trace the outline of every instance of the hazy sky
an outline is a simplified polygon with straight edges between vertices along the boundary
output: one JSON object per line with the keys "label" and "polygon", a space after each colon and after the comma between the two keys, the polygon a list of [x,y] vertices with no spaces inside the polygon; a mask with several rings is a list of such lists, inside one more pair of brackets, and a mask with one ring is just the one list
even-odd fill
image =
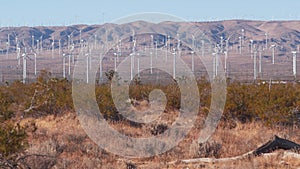
{"label": "hazy sky", "polygon": [[105,1],[101,0],[79,0],[81,1],[72,0],[0,0],[1,4],[0,13],[0,26],[25,26],[42,25],[66,25],[82,23],[87,24],[100,24],[104,22],[110,22],[115,19],[136,13],[147,12],[160,12],[172,14],[189,20],[198,21],[218,20],[239,19],[274,20],[300,20],[300,0],[250,0],[209,0],[205,1],[199,0],[109,0]]}

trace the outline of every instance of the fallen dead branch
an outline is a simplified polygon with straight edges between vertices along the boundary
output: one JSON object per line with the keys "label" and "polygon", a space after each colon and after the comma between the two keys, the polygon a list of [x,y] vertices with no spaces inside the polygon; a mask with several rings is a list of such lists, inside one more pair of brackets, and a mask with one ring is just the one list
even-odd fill
{"label": "fallen dead branch", "polygon": [[[233,157],[225,158],[201,158],[189,159],[181,160],[181,162],[186,163],[193,163],[202,162],[207,163],[222,162],[226,162],[231,161],[244,159],[248,158],[252,156],[267,156],[278,155],[278,153],[272,151],[274,151],[279,149],[288,150],[295,150],[299,151],[300,149],[300,145],[291,141],[285,139],[279,138],[279,137],[275,135],[275,137],[271,140],[257,149],[253,151],[251,151],[242,155]],[[300,154],[292,152],[284,152],[282,156],[282,158],[288,158],[290,157],[300,159]]]}

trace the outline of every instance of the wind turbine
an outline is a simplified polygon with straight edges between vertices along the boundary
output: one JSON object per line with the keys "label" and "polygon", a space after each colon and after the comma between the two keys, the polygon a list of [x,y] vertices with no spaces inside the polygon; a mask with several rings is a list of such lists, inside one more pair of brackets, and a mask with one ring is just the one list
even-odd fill
{"label": "wind turbine", "polygon": [[34,41],[34,35],[32,35],[32,38],[31,43],[32,41],[31,47],[33,51],[34,48],[34,43],[35,39]]}
{"label": "wind turbine", "polygon": [[262,50],[259,50],[259,72],[261,75],[262,71]]}
{"label": "wind turbine", "polygon": [[89,65],[89,70],[93,69],[92,68],[92,50],[93,49],[89,48],[89,54],[88,57],[89,55],[88,59],[89,57],[88,61]]}
{"label": "wind turbine", "polygon": [[274,66],[275,62],[275,49],[276,45],[274,43],[272,46],[271,44],[272,52],[272,63]]}
{"label": "wind turbine", "polygon": [[27,65],[26,60],[26,56],[27,58],[26,53],[24,53],[22,54],[23,60],[23,80],[22,81],[25,85],[26,79],[26,74],[27,76],[26,72],[27,67],[26,63]]}
{"label": "wind turbine", "polygon": [[253,42],[254,42],[251,38],[250,43],[250,52],[252,55],[253,51]]}
{"label": "wind turbine", "polygon": [[54,57],[54,45],[55,41],[53,36],[53,40],[51,44],[52,48],[52,53],[51,51],[52,55],[52,60]]}
{"label": "wind turbine", "polygon": [[95,34],[94,37],[94,49],[97,49],[97,34]]}
{"label": "wind turbine", "polygon": [[137,53],[137,57],[138,55],[137,60],[137,67],[138,77],[140,77],[140,62],[139,58],[140,60],[139,55],[141,54]]}
{"label": "wind turbine", "polygon": [[218,74],[219,60],[219,51],[217,47],[214,48],[214,53],[212,53],[213,57],[213,78],[215,78]]}
{"label": "wind turbine", "polygon": [[59,52],[58,50],[59,53],[59,57],[61,54],[61,39],[59,39]]}
{"label": "wind turbine", "polygon": [[254,70],[254,82],[257,78],[257,69],[256,56],[257,52],[255,51],[254,50],[253,56]]}
{"label": "wind turbine", "polygon": [[244,46],[245,38],[245,30],[244,29],[240,30],[242,31],[242,41],[241,46],[243,47]]}
{"label": "wind turbine", "polygon": [[228,55],[228,51],[226,51],[224,52],[225,56],[225,60],[224,63],[225,61],[224,67],[226,75],[227,75],[228,70],[227,69],[227,65]]}
{"label": "wind turbine", "polygon": [[136,68],[135,67],[135,63],[134,61],[135,59],[135,54],[134,56],[136,49],[136,39],[134,39],[133,42],[133,47],[132,51],[133,55],[132,62],[132,69]]}
{"label": "wind turbine", "polygon": [[122,56],[122,39],[120,39],[119,42],[120,46],[119,47],[120,51],[118,52],[120,52],[120,56]]}
{"label": "wind turbine", "polygon": [[265,46],[266,44],[265,48],[267,51],[268,47],[268,33],[266,31],[265,36]]}
{"label": "wind turbine", "polygon": [[17,43],[17,55],[18,65],[19,68],[20,64],[20,57],[21,59],[20,52],[21,54],[21,49]]}
{"label": "wind turbine", "polygon": [[213,78],[214,80],[217,74],[217,70],[215,69],[217,69],[216,64],[217,66],[216,61],[216,57],[217,53],[212,53],[213,57],[213,65],[212,63],[213,70]]}
{"label": "wind turbine", "polygon": [[9,49],[10,47],[10,34],[8,34],[8,38],[6,48],[6,54],[8,60]]}
{"label": "wind turbine", "polygon": [[43,49],[43,34],[40,38],[40,50],[42,53]]}
{"label": "wind turbine", "polygon": [[68,39],[67,48],[69,53],[70,49],[70,43],[71,39],[70,41],[71,35],[68,35]]}
{"label": "wind turbine", "polygon": [[68,74],[70,77],[71,73],[71,60],[72,54],[69,54],[68,57]]}
{"label": "wind turbine", "polygon": [[168,60],[168,42],[170,38],[169,34],[168,36],[167,34],[165,44],[166,52],[165,50],[166,54],[165,59],[167,63]]}
{"label": "wind turbine", "polygon": [[220,38],[221,51],[222,53],[223,51],[223,39],[224,39],[222,35]]}
{"label": "wind turbine", "polygon": [[23,61],[23,78],[22,82],[25,84],[26,83],[27,73],[27,59],[32,59],[28,56],[30,55],[34,55],[35,59],[34,61],[35,71],[35,76],[36,74],[36,53],[27,53],[27,51],[25,47],[25,51],[22,55]]}
{"label": "wind turbine", "polygon": [[296,79],[297,69],[297,51],[292,51],[293,57],[293,74]]}
{"label": "wind turbine", "polygon": [[230,37],[225,40],[226,50],[228,53],[229,47],[229,41]]}
{"label": "wind turbine", "polygon": [[131,78],[129,79],[133,80],[133,64],[134,60],[133,62],[134,54],[135,53],[131,53],[130,56],[131,61],[130,64],[131,62],[130,67],[130,76]]}
{"label": "wind turbine", "polygon": [[176,79],[176,50],[177,49],[173,48],[173,79]]}
{"label": "wind turbine", "polygon": [[152,75],[153,71],[153,58],[152,54],[153,44],[153,35],[151,35],[151,44],[150,57],[150,72]]}
{"label": "wind turbine", "polygon": [[158,57],[158,45],[156,40],[155,42],[155,46],[156,56],[156,60]]}
{"label": "wind turbine", "polygon": [[181,35],[177,34],[178,43],[177,46],[178,56],[181,57],[180,44],[181,43],[180,36]]}
{"label": "wind turbine", "polygon": [[63,78],[66,78],[66,67],[65,62],[66,54],[64,52],[63,57]]}
{"label": "wind turbine", "polygon": [[89,81],[89,53],[87,53],[85,54],[86,58],[86,82],[88,85]]}
{"label": "wind turbine", "polygon": [[103,72],[102,68],[103,70],[102,65],[102,54],[100,51],[100,65],[99,70],[100,68],[99,72],[100,70],[100,81],[102,81],[103,77]]}
{"label": "wind turbine", "polygon": [[240,44],[239,47],[240,47],[239,50],[241,56],[242,54],[242,37],[240,35],[239,40]]}
{"label": "wind turbine", "polygon": [[37,50],[38,55],[40,52],[40,47],[39,49],[40,44],[39,40],[36,40],[37,44],[37,48],[36,46]]}
{"label": "wind turbine", "polygon": [[114,53],[114,70],[116,73],[117,69],[117,53]]}
{"label": "wind turbine", "polygon": [[116,58],[117,56],[117,61],[119,61],[120,51],[119,41],[118,40],[117,47],[117,53]]}
{"label": "wind turbine", "polygon": [[191,54],[192,52],[192,72],[194,72],[195,71],[194,66],[195,66],[194,63],[194,56],[195,42],[195,38],[193,34],[192,37],[192,49],[193,47]]}

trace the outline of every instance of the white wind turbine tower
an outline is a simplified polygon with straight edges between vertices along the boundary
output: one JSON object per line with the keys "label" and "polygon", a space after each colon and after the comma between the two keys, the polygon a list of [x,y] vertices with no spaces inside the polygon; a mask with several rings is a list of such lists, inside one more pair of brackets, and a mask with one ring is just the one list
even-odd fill
{"label": "white wind turbine tower", "polygon": [[132,62],[132,66],[134,67],[132,67],[134,71],[135,67],[135,54],[137,41],[138,40],[134,39],[133,44],[133,48],[132,53],[134,53],[132,60],[133,58]]}
{"label": "white wind turbine tower", "polygon": [[40,44],[39,40],[36,40],[37,44],[36,48],[37,50],[38,55],[40,53],[39,49],[40,50],[39,48]]}
{"label": "white wind turbine tower", "polygon": [[34,48],[34,43],[35,39],[34,41],[34,35],[32,35],[32,38],[31,43],[32,41],[31,47],[33,51]]}
{"label": "white wind turbine tower", "polygon": [[165,58],[166,63],[168,59],[168,41],[170,37],[169,36],[168,34],[166,37],[165,44],[166,51],[165,51],[166,53]]}
{"label": "white wind turbine tower", "polygon": [[253,51],[253,42],[254,42],[251,38],[250,43],[250,51],[252,57]]}
{"label": "white wind turbine tower", "polygon": [[66,78],[66,67],[65,62],[66,54],[64,52],[63,57],[63,78]]}
{"label": "white wind turbine tower", "polygon": [[114,70],[116,73],[117,69],[117,53],[114,53]]}
{"label": "white wind turbine tower", "polygon": [[59,57],[61,54],[61,39],[59,39],[59,52],[58,50],[59,53]]}
{"label": "white wind turbine tower", "polygon": [[130,56],[131,61],[130,64],[130,80],[133,80],[133,61],[134,53],[131,53]]}
{"label": "white wind turbine tower", "polygon": [[40,38],[40,50],[42,53],[43,49],[43,34]]}
{"label": "white wind turbine tower", "polygon": [[245,40],[245,30],[244,29],[240,30],[242,31],[242,43],[241,44],[242,48],[243,48]]}
{"label": "white wind turbine tower", "polygon": [[155,43],[155,54],[156,52],[155,56],[156,54],[156,60],[158,57],[158,45],[156,40]]}
{"label": "white wind turbine tower", "polygon": [[22,54],[23,60],[23,80],[22,81],[25,85],[26,79],[26,74],[27,76],[26,71],[27,68],[26,65],[27,67],[26,63],[27,65],[26,60],[26,56],[27,58],[26,53],[24,53]]}
{"label": "white wind turbine tower", "polygon": [[225,62],[224,67],[226,75],[229,75],[227,74],[228,72],[228,62],[229,48],[229,41],[232,36],[231,34],[226,40],[225,38],[226,51],[224,53],[225,57],[225,61],[223,62]]}
{"label": "white wind turbine tower", "polygon": [[177,36],[178,44],[177,45],[178,57],[181,57],[180,42],[181,44],[180,36],[178,33]]}
{"label": "white wind turbine tower", "polygon": [[254,82],[257,78],[257,66],[256,59],[257,55],[256,57],[257,52],[255,51],[254,50],[253,56],[254,70]]}
{"label": "white wind turbine tower", "polygon": [[119,50],[120,53],[119,54],[120,58],[122,55],[122,39],[120,39],[119,42],[120,46],[119,47],[120,52]]}
{"label": "white wind turbine tower", "polygon": [[275,49],[276,45],[272,44],[274,45],[271,45],[272,51],[272,63],[274,66],[275,62]]}
{"label": "white wind turbine tower", "polygon": [[229,49],[229,41],[230,37],[228,37],[225,41],[226,49],[227,53]]}
{"label": "white wind turbine tower", "polygon": [[28,56],[30,55],[34,55],[35,59],[34,66],[35,66],[34,71],[35,69],[35,76],[36,74],[36,53],[28,54],[25,46],[25,51],[22,55],[23,61],[23,79],[22,81],[25,85],[26,82],[27,74],[27,59],[32,59]]}
{"label": "white wind turbine tower", "polygon": [[268,47],[268,33],[266,31],[265,36],[265,48],[267,51]]}
{"label": "white wind turbine tower", "polygon": [[101,82],[103,79],[103,72],[102,68],[103,70],[102,65],[102,54],[100,51],[100,63],[98,64],[100,64],[99,68],[100,74],[99,73],[100,79]]}
{"label": "white wind turbine tower", "polygon": [[212,52],[213,58],[213,78],[215,78],[218,74],[219,60],[219,52],[217,47],[214,48],[215,52],[213,54]]}
{"label": "white wind turbine tower", "polygon": [[292,51],[293,57],[293,75],[296,79],[297,71],[297,51]]}
{"label": "white wind turbine tower", "polygon": [[88,85],[89,81],[89,53],[87,53],[85,54],[86,58],[86,82]]}
{"label": "white wind turbine tower", "polygon": [[140,62],[139,58],[140,60],[139,55],[141,54],[137,53],[137,57],[138,55],[137,60],[137,68],[138,76],[140,79]]}
{"label": "white wind turbine tower", "polygon": [[259,50],[259,74],[263,73],[262,72],[262,50]]}
{"label": "white wind turbine tower", "polygon": [[212,53],[213,57],[213,65],[212,63],[213,71],[213,78],[214,80],[217,74],[216,71],[216,60],[217,56],[216,58],[217,53]]}
{"label": "white wind turbine tower", "polygon": [[193,34],[192,36],[192,53],[191,51],[192,57],[192,72],[194,72],[195,71],[194,66],[195,66],[194,61],[194,56],[195,42],[195,38]]}
{"label": "white wind turbine tower", "polygon": [[79,41],[81,47],[82,34],[82,30],[80,28],[79,33]]}
{"label": "white wind turbine tower", "polygon": [[53,36],[53,40],[51,44],[52,48],[52,53],[51,51],[52,57],[53,60],[54,56],[54,48],[55,38]]}
{"label": "white wind turbine tower", "polygon": [[152,75],[153,71],[153,58],[152,54],[153,44],[153,35],[151,35],[151,43],[150,56],[150,72]]}
{"label": "white wind turbine tower", "polygon": [[35,77],[37,74],[37,56],[35,52],[34,54],[34,71]]}
{"label": "white wind turbine tower", "polygon": [[71,60],[72,54],[69,54],[68,57],[68,74],[70,77],[71,73]]}
{"label": "white wind turbine tower", "polygon": [[176,79],[176,50],[177,49],[173,48],[173,79]]}
{"label": "white wind turbine tower", "polygon": [[70,41],[71,35],[67,35],[68,39],[67,48],[69,53],[70,49],[70,43],[71,39]]}
{"label": "white wind turbine tower", "polygon": [[224,39],[222,35],[220,38],[221,51],[222,53],[223,51],[223,39]]}
{"label": "white wind turbine tower", "polygon": [[226,69],[228,69],[227,65],[228,57],[228,51],[226,51],[228,50],[224,51],[225,56],[225,60],[224,63],[225,61],[224,67],[226,76],[227,76],[228,70]]}
{"label": "white wind turbine tower", "polygon": [[[75,58],[73,54],[73,52],[75,48],[75,44],[73,43],[72,42],[70,53],[70,57],[72,57],[72,64],[75,64]],[[70,73],[69,72],[69,74],[70,74]]]}
{"label": "white wind turbine tower", "polygon": [[5,47],[7,47],[6,50],[6,55],[8,59],[8,55],[10,46],[10,34],[8,34],[7,46]]}
{"label": "white wind turbine tower", "polygon": [[21,54],[20,56],[21,51],[21,47],[20,49],[19,44],[17,44],[17,55],[18,67],[20,66],[20,62]]}
{"label": "white wind turbine tower", "polygon": [[241,56],[242,54],[242,38],[243,37],[239,36],[239,52]]}
{"label": "white wind turbine tower", "polygon": [[88,57],[89,55],[88,59],[89,57],[88,61],[89,65],[89,70],[93,69],[92,68],[92,50],[93,49],[89,48],[89,54]]}
{"label": "white wind turbine tower", "polygon": [[[131,61],[130,64],[130,68],[131,80],[133,80],[134,69],[135,65],[134,67],[135,50],[136,46],[136,41],[134,38],[133,42],[132,54],[131,52],[130,56]],[[151,53],[151,57],[152,59],[152,55]],[[133,36],[134,37],[134,33]]]}
{"label": "white wind turbine tower", "polygon": [[97,49],[97,34],[95,34],[94,37],[94,49]]}
{"label": "white wind turbine tower", "polygon": [[118,39],[117,48],[117,54],[116,52],[117,56],[116,54],[117,60],[116,59],[117,63],[119,61],[120,51],[119,41]]}

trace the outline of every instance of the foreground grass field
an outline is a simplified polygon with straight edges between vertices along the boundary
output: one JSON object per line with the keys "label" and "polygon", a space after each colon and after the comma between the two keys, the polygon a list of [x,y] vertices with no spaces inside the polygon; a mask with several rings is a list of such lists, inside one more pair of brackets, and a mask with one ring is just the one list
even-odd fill
{"label": "foreground grass field", "polygon": [[[199,79],[198,84],[201,100],[200,110],[194,126],[185,139],[168,152],[151,158],[135,159],[126,159],[112,154],[98,147],[86,134],[82,128],[73,107],[71,85],[66,79],[53,79],[49,73],[44,72],[35,83],[25,84],[17,82],[0,87],[1,128],[0,133],[0,168],[115,168],[215,168],[296,168],[300,166],[299,156],[288,156],[283,152],[279,151],[275,154],[266,156],[250,157],[238,160],[222,162],[200,162],[187,164],[181,161],[185,159],[200,158],[222,158],[238,156],[253,150],[265,143],[275,135],[300,143],[299,115],[300,97],[300,85],[296,83],[270,85],[261,83],[249,84],[243,84],[236,82],[228,82],[227,100],[222,118],[214,134],[206,143],[198,144],[196,141],[202,128],[209,109],[211,90],[210,84],[205,78]],[[110,94],[110,84],[97,85],[95,91],[99,107],[103,115],[111,126],[119,132],[132,137],[147,137],[159,135],[171,126],[177,116],[180,105],[180,93],[176,84],[162,85],[144,84],[137,80],[130,87],[130,97],[135,100],[135,105],[131,106],[132,111],[149,108],[149,93],[154,89],[158,88],[165,92],[168,101],[164,113],[154,122],[150,124],[143,124],[133,123],[123,118],[115,107]]]}

